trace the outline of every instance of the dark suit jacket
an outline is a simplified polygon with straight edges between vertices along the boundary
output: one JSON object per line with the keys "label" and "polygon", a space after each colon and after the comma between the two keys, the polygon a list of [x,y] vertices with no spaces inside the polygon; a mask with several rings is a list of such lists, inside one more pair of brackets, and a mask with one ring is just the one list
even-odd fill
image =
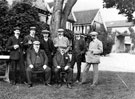
{"label": "dark suit jacket", "polygon": [[34,40],[39,40],[37,36],[34,37],[36,38],[34,38],[29,35],[28,35],[24,37],[23,43],[25,50],[32,49],[32,44],[28,44],[28,42],[30,39],[33,43]]}
{"label": "dark suit jacket", "polygon": [[60,52],[56,52],[56,53],[53,59],[53,63],[54,67],[61,66],[62,57],[64,57],[64,68],[66,66],[70,66],[70,59],[68,55],[66,54],[65,54],[62,56]]}
{"label": "dark suit jacket", "polygon": [[55,53],[55,48],[52,40],[50,39],[49,38],[47,42],[48,44],[48,52],[46,52],[46,47],[44,39],[43,39],[41,40],[40,41],[40,46],[41,44],[40,48],[44,50],[47,55],[47,56]]}
{"label": "dark suit jacket", "polygon": [[[77,48],[79,49],[76,49],[77,50],[77,54],[84,53],[85,53],[86,49],[86,43],[85,42],[81,37],[78,41],[78,43],[75,42],[78,40],[74,40],[73,43],[73,52],[75,52],[75,48],[75,46],[79,46]],[[79,45],[76,45],[77,44]]]}
{"label": "dark suit jacket", "polygon": [[36,55],[38,54],[41,60],[41,65],[43,66],[44,65],[48,65],[48,60],[47,56],[43,50],[39,50],[39,51],[37,54],[34,49],[33,49],[31,50],[27,53],[27,63],[28,67],[30,64],[34,65],[36,59]]}
{"label": "dark suit jacket", "polygon": [[[13,60],[19,60],[20,58],[20,56],[22,53],[21,47],[22,49],[21,39],[19,38],[18,40],[15,36],[11,36],[8,40],[7,44],[6,45],[7,50],[10,50],[10,59]],[[17,44],[19,45],[19,48],[15,49],[14,50],[14,45]]]}

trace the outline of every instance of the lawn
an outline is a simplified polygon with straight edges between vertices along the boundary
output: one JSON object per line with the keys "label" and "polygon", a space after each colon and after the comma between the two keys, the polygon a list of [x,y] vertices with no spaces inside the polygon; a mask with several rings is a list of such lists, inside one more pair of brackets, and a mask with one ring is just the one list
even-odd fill
{"label": "lawn", "polygon": [[[48,87],[43,85],[42,83],[34,84],[35,85],[31,88],[26,87],[28,86],[22,84],[18,84],[15,86],[13,86],[1,80],[0,83],[0,99],[135,99],[135,73],[122,73],[114,72],[100,71],[99,74],[99,83],[97,87],[93,88],[90,87],[90,83],[92,82],[92,72],[89,72],[90,77],[88,80],[89,83],[82,85],[81,85],[74,83],[72,89],[68,89],[65,84],[61,88],[57,88],[54,86]],[[119,78],[116,74],[118,74],[126,83],[129,88],[128,90],[126,87]]]}

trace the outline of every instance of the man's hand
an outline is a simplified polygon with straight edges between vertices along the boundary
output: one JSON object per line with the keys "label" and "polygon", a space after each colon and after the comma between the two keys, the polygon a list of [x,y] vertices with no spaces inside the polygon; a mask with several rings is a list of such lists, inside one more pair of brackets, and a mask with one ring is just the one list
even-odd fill
{"label": "man's hand", "polygon": [[69,66],[65,66],[65,68],[63,69],[68,70]]}
{"label": "man's hand", "polygon": [[62,67],[58,66],[56,67],[59,69]]}
{"label": "man's hand", "polygon": [[31,64],[28,66],[32,69],[34,66]]}
{"label": "man's hand", "polygon": [[28,44],[32,44],[32,41],[30,40],[29,39]]}
{"label": "man's hand", "polygon": [[47,67],[47,65],[43,65],[44,71]]}
{"label": "man's hand", "polygon": [[17,43],[15,46],[14,44],[14,49],[20,48],[19,47],[19,45]]}

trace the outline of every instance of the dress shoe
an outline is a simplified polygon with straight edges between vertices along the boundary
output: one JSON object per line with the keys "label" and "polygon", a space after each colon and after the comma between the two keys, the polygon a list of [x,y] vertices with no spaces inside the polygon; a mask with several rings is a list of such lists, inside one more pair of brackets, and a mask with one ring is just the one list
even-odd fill
{"label": "dress shoe", "polygon": [[57,84],[57,86],[55,87],[59,88],[63,85],[61,84]]}
{"label": "dress shoe", "polygon": [[16,85],[16,82],[15,81],[11,81],[9,82],[13,85]]}
{"label": "dress shoe", "polygon": [[28,84],[28,88],[29,88],[33,86],[32,84]]}
{"label": "dress shoe", "polygon": [[47,83],[45,83],[45,86],[51,86],[51,84]]}
{"label": "dress shoe", "polygon": [[96,84],[92,84],[90,87],[94,88],[95,86],[96,88]]}
{"label": "dress shoe", "polygon": [[67,84],[67,88],[72,89],[72,88],[71,84]]}

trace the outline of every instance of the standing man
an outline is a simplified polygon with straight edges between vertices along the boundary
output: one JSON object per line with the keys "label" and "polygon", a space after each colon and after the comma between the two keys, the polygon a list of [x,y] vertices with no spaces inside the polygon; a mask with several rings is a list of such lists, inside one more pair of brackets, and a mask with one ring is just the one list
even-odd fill
{"label": "standing man", "polygon": [[18,77],[17,71],[18,65],[21,72],[21,67],[20,69],[21,65],[19,63],[22,55],[21,56],[22,52],[21,46],[22,44],[21,43],[21,39],[19,38],[20,32],[20,28],[19,27],[15,27],[14,30],[14,35],[9,38],[7,43],[6,46],[9,51],[10,49],[10,54],[11,66],[11,70],[9,76],[10,74],[9,78],[10,76],[11,84],[15,85],[17,82],[17,78],[20,77],[21,74],[20,73]]}
{"label": "standing man", "polygon": [[45,85],[46,85],[50,86],[51,72],[51,71],[50,67],[47,66],[48,62],[48,59],[44,51],[45,50],[40,50],[40,42],[38,41],[34,41],[33,43],[33,47],[27,54],[27,66],[28,66],[26,70],[26,72],[28,83],[28,87],[32,87],[33,83],[32,85],[31,77],[32,78],[31,76],[33,72],[42,72],[44,73]]}
{"label": "standing man", "polygon": [[62,28],[58,29],[58,37],[54,38],[54,46],[59,49],[59,46],[62,46],[66,48],[65,50],[65,54],[66,53],[69,51],[70,47],[69,41],[67,37],[64,37],[64,29],[60,29]]}
{"label": "standing man", "polygon": [[83,57],[82,55],[84,54],[86,50],[86,46],[85,41],[81,38],[81,34],[78,30],[75,34],[75,38],[73,44],[72,61],[71,59],[71,66],[73,69],[76,61],[77,65],[77,72],[76,81],[77,83],[81,81],[80,79],[81,73],[81,64]]}
{"label": "standing man", "polygon": [[91,65],[93,65],[93,82],[91,86],[92,87],[96,86],[96,85],[98,82],[98,65],[100,62],[100,55],[103,51],[103,45],[101,41],[97,39],[97,37],[98,33],[96,32],[92,32],[90,33],[92,40],[89,44],[89,47],[87,52],[86,53],[86,63],[87,63],[84,69],[83,74],[82,80],[82,84],[86,82],[88,72]]}
{"label": "standing man", "polygon": [[40,41],[41,45],[40,43],[41,47],[40,48],[44,50],[48,58],[48,65],[51,69],[53,64],[52,63],[52,58],[54,54],[55,50],[53,42],[49,37],[50,33],[48,30],[42,30],[43,39]]}
{"label": "standing man", "polygon": [[38,40],[39,40],[37,36],[35,36],[36,31],[36,27],[32,26],[34,27],[30,27],[30,34],[24,37],[24,41],[23,42],[26,53],[29,49],[32,49],[32,45],[33,41]]}
{"label": "standing man", "polygon": [[50,32],[47,30],[42,30],[43,39],[41,39],[40,44],[41,42],[40,46],[41,44],[41,50],[42,48],[45,52],[48,58],[48,65],[51,69],[52,76],[51,74],[52,77],[51,78],[51,83],[55,82],[52,80],[54,80],[53,73],[53,68],[52,70],[53,64],[53,57],[55,52],[55,48],[53,42],[49,37],[50,36]]}

